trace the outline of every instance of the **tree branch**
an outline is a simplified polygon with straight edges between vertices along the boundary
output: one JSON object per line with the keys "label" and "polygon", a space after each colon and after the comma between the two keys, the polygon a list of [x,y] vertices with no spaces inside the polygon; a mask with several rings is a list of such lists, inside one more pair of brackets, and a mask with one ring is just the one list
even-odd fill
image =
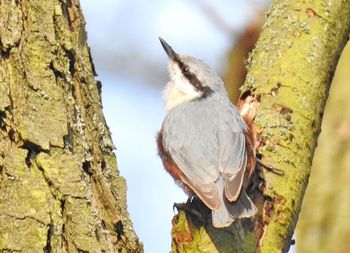
{"label": "tree branch", "polygon": [[241,103],[256,98],[259,103],[258,112],[254,121],[261,145],[258,150],[264,161],[284,171],[284,175],[280,176],[267,171],[263,173],[265,184],[262,196],[254,199],[260,211],[255,220],[238,220],[227,229],[213,229],[210,221],[205,225],[199,226],[194,224],[193,218],[187,217],[181,212],[173,219],[172,242],[172,252],[260,252],[287,252],[290,246],[291,239],[296,225],[308,179],[312,160],[317,141],[329,88],[339,57],[348,38],[350,25],[350,3],[335,1],[275,1],[267,14],[267,19],[255,49],[247,61],[248,74],[242,90],[244,95]]}

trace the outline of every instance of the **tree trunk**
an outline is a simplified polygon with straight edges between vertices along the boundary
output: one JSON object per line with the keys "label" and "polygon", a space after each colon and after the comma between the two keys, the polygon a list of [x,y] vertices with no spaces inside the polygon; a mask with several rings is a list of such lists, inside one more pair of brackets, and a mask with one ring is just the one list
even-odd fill
{"label": "tree trunk", "polygon": [[0,173],[0,252],[142,252],[142,246],[135,235],[126,208],[126,185],[116,168],[116,162],[111,137],[102,112],[100,92],[101,84],[94,80],[94,70],[86,40],[85,24],[78,0],[0,0]]}
{"label": "tree trunk", "polygon": [[350,74],[350,44],[348,43],[342,55],[337,68],[330,92],[330,96],[325,110],[324,119],[322,123],[322,132],[319,139],[319,144],[316,150],[313,162],[311,176],[309,186],[306,192],[304,203],[297,229],[298,252],[318,253],[339,252],[349,252],[349,243],[348,239],[350,232],[350,204],[349,200],[350,194],[350,171],[349,167],[350,161],[350,104],[349,100],[350,88],[349,82]]}
{"label": "tree trunk", "polygon": [[264,177],[262,193],[253,196],[260,212],[254,219],[239,219],[227,229],[213,229],[210,219],[206,225],[198,225],[193,218],[181,211],[173,220],[172,239],[172,252],[264,252],[271,253],[288,251],[301,207],[303,197],[310,173],[311,163],[316,145],[329,88],[338,59],[349,36],[350,24],[350,3],[346,1],[298,1],[294,0],[280,1],[276,0],[268,12],[266,21],[255,49],[247,61],[248,74],[242,90],[241,102],[245,106],[258,104],[257,113],[254,121],[260,144],[258,151],[266,163],[273,165],[284,174],[265,171],[260,171],[259,175]]}

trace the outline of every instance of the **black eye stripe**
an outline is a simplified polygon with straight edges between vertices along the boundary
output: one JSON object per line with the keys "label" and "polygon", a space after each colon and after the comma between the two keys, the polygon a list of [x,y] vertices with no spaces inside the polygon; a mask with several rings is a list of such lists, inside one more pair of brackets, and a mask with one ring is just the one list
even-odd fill
{"label": "black eye stripe", "polygon": [[197,90],[203,92],[202,98],[203,97],[205,97],[212,93],[212,91],[208,86],[204,86],[200,81],[195,74],[191,72],[189,67],[185,64],[177,57],[176,56],[175,60],[179,67],[182,73]]}

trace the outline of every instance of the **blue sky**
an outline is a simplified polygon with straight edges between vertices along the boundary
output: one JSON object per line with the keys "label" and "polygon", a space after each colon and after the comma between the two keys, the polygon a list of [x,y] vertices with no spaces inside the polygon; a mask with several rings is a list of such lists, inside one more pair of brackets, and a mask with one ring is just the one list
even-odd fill
{"label": "blue sky", "polygon": [[[164,37],[178,53],[191,55],[204,60],[215,68],[219,73],[223,72],[226,62],[226,54],[234,42],[234,38],[245,25],[254,18],[254,14],[265,1],[252,0],[248,1],[241,0],[233,1],[224,0],[215,3],[202,0],[137,1],[105,0],[97,1],[81,0],[84,13],[87,22],[88,40],[98,75],[97,79],[102,81],[102,97],[105,117],[112,133],[119,170],[126,179],[128,188],[127,194],[129,211],[137,234],[142,242],[147,253],[159,253],[170,252],[170,240],[171,220],[174,214],[172,207],[174,202],[184,202],[188,198],[165,171],[157,154],[155,136],[161,125],[164,114],[161,92],[167,80],[167,58],[158,40],[158,36]],[[214,13],[204,12],[197,2],[204,2]],[[222,20],[215,20],[215,14]],[[225,24],[226,29],[219,25]]]}

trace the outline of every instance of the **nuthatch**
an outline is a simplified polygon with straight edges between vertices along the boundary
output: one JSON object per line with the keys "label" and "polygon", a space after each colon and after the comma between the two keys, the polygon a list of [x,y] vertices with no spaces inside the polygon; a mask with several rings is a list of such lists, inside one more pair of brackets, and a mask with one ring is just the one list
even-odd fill
{"label": "nuthatch", "polygon": [[161,37],[160,41],[169,59],[169,72],[171,80],[167,83],[164,93],[166,104],[166,115],[157,138],[158,150],[165,168],[175,180],[185,191],[190,196],[197,195],[212,212],[212,220],[214,227],[228,227],[236,218],[251,217],[257,213],[257,209],[246,193],[246,188],[250,177],[255,167],[255,152],[249,128],[236,108],[230,101],[222,81],[212,68],[211,68],[201,60],[191,57],[177,54]]}

